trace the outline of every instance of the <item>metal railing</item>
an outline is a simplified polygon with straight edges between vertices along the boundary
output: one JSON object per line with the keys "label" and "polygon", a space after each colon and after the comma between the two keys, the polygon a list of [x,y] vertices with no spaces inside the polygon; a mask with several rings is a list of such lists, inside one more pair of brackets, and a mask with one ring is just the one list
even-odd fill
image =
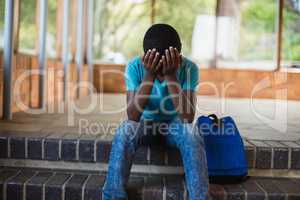
{"label": "metal railing", "polygon": [[44,109],[45,105],[45,72],[46,68],[45,64],[46,54],[46,44],[47,24],[47,16],[48,0],[40,0],[39,3],[39,48],[38,52],[39,68],[39,108]]}
{"label": "metal railing", "polygon": [[[16,10],[15,4],[19,4],[21,0],[5,0],[5,11],[4,46],[4,73],[3,106],[3,119],[10,120],[13,116],[12,112],[13,92],[13,83],[12,79],[13,75],[14,35],[18,35],[14,29],[15,22],[19,22],[19,19],[14,19],[15,16],[19,17],[16,12],[20,12]],[[86,46],[87,50],[86,54],[87,62],[89,68],[88,73],[89,81],[93,82],[93,51],[92,47],[93,41],[93,22],[94,0],[76,0],[71,3],[77,3],[77,14],[76,55],[75,62],[76,60],[77,75],[77,83],[81,82],[81,76],[83,65],[83,40],[86,39]],[[39,108],[44,109],[46,102],[46,86],[45,79],[47,67],[46,64],[46,52],[47,22],[48,0],[37,0],[38,10],[38,22],[39,32],[38,45],[39,85]],[[62,31],[58,34],[62,34],[62,60],[64,72],[64,86],[63,97],[66,102],[68,99],[68,90],[69,64],[70,60],[69,55],[69,14],[70,0],[63,0],[63,8]],[[85,36],[84,34],[85,29],[83,24],[87,24],[87,32]],[[80,91],[78,86],[77,97],[80,97]],[[59,7],[59,0],[57,4]],[[19,30],[19,27],[15,28]]]}
{"label": "metal railing", "polygon": [[3,82],[4,87],[3,92],[4,90],[3,101],[3,115],[4,119],[12,119],[12,97],[13,93],[12,88],[12,80],[13,66],[12,68],[13,62],[12,63],[13,53],[13,33],[14,25],[13,27],[14,17],[14,1],[12,0],[6,0],[5,3],[5,18],[4,39],[4,84]]}

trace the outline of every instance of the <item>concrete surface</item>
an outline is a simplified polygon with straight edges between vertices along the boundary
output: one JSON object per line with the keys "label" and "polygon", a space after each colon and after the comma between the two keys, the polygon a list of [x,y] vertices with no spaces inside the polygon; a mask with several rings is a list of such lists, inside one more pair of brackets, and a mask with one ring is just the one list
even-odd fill
{"label": "concrete surface", "polygon": [[[15,113],[12,121],[0,121],[0,131],[29,132],[47,132],[70,133],[79,133],[94,134],[113,133],[118,124],[126,118],[125,107],[126,109],[126,98],[124,94],[109,94],[99,95],[100,94],[87,97],[67,105],[75,105],[76,109],[72,106],[68,109],[64,108],[61,109],[57,108],[47,107],[48,111],[41,114],[31,114],[27,112],[21,112]],[[250,139],[255,139],[290,140],[296,140],[300,141],[300,102],[296,101],[261,99],[226,99],[204,96],[198,96],[197,109],[197,116],[214,113],[220,116],[232,116],[235,120],[240,131],[243,136]],[[85,108],[91,107],[89,111]],[[90,102],[96,102],[93,104]]]}

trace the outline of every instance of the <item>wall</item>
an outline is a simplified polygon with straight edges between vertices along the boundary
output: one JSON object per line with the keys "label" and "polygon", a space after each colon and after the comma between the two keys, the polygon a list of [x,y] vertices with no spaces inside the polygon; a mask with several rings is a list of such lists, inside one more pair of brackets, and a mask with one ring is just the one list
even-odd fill
{"label": "wall", "polygon": [[[257,98],[276,98],[283,99],[300,100],[300,73],[271,72],[267,71],[254,71],[240,70],[218,69],[201,69],[200,76],[201,83],[198,92],[199,95],[214,95],[228,97],[248,98],[252,97]],[[94,86],[98,92],[119,93],[125,93],[125,87],[123,74],[125,69],[123,65],[113,65],[95,64],[94,69]],[[56,105],[63,100],[63,89],[62,85],[63,77],[63,64],[58,60],[52,59],[48,59],[46,63],[47,68],[46,85],[46,98],[47,104]],[[29,70],[38,70],[38,60],[36,56],[31,56],[20,54],[13,56],[13,85],[14,91],[13,112],[21,111],[15,102],[17,93],[15,81],[25,72]],[[37,107],[38,103],[38,75],[32,75],[24,80],[21,85],[19,95],[24,103],[30,107]],[[76,65],[72,62],[69,67],[69,79],[70,91],[74,91],[74,87],[76,82],[77,76]],[[2,116],[3,102],[3,57],[0,52],[0,116]],[[86,65],[83,67],[82,79],[87,81],[88,75],[88,69]],[[87,91],[82,91],[81,96],[87,95]],[[75,94],[71,92],[70,98],[75,98]]]}
{"label": "wall", "polygon": [[[200,84],[198,92],[199,95],[215,95],[225,97],[250,98],[250,97],[259,98],[272,98],[283,99],[300,100],[300,73],[288,73],[280,71],[275,72],[269,71],[234,70],[232,69],[201,69],[200,74]],[[96,64],[94,67],[94,84],[98,92],[100,91],[112,93],[125,92],[125,88],[123,76],[124,69],[124,65],[112,65]],[[105,76],[101,79],[101,74],[105,74]],[[111,71],[114,71],[118,73],[112,73]]]}

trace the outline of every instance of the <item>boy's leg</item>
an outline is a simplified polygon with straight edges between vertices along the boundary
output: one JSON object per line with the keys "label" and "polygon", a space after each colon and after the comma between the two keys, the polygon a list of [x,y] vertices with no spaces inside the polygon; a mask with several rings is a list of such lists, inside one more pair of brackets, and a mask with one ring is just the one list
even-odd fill
{"label": "boy's leg", "polygon": [[103,190],[103,200],[109,200],[126,199],[127,195],[125,189],[130,173],[130,171],[135,153],[138,146],[138,141],[139,137],[143,134],[144,128],[143,122],[137,122],[129,120],[125,120],[119,127],[116,131],[113,141],[109,161],[108,171],[105,184]]}
{"label": "boy's leg", "polygon": [[176,146],[180,150],[183,162],[185,174],[186,184],[187,189],[190,200],[205,200],[209,199],[208,188],[209,185],[208,180],[207,164],[203,138],[201,136],[198,131],[198,127],[194,127],[189,123],[184,123],[177,119],[169,123],[169,130],[166,136],[167,142]]}

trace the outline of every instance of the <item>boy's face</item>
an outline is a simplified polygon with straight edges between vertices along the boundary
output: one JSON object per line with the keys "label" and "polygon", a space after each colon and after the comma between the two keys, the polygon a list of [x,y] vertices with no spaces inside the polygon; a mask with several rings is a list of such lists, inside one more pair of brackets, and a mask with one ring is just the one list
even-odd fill
{"label": "boy's face", "polygon": [[[159,59],[163,58],[162,57],[162,56],[166,56],[166,50],[170,50],[169,49],[172,45],[164,47],[158,46],[154,46],[149,49],[149,50],[156,49],[156,52],[160,53],[159,54]],[[181,54],[180,50],[179,53],[180,54]],[[145,53],[148,51],[143,52]]]}
{"label": "boy's face", "polygon": [[[176,74],[177,69],[181,66],[182,60],[182,56],[179,51],[175,48],[171,46],[163,50],[154,48],[150,50],[150,49],[146,52],[142,58],[143,63],[146,67],[146,69],[152,69],[154,70],[156,75],[163,78],[163,77],[171,72]],[[159,55],[156,54],[160,53],[159,54]]]}

